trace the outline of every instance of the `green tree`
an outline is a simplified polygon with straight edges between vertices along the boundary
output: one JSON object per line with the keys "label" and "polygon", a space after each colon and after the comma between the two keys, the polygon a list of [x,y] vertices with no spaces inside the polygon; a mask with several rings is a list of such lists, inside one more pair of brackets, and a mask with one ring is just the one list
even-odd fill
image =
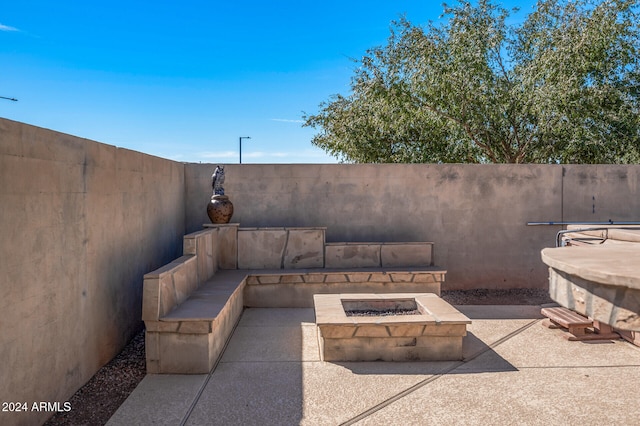
{"label": "green tree", "polygon": [[387,45],[368,50],[359,62],[351,82],[351,92],[348,96],[335,95],[321,105],[318,114],[304,116],[306,126],[319,130],[311,142],[345,162],[593,163],[640,163],[639,73],[640,51],[638,24],[638,0],[541,0],[523,22],[516,25],[507,24],[511,12],[487,0],[479,0],[476,5],[460,0],[455,7],[444,6],[446,19],[440,24],[430,23],[425,27],[414,26],[405,19],[394,22]]}

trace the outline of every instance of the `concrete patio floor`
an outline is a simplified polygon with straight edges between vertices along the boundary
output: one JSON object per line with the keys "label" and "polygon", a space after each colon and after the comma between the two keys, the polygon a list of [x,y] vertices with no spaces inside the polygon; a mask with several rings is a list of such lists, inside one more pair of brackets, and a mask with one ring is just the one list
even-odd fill
{"label": "concrete patio floor", "polygon": [[217,367],[208,375],[147,375],[110,420],[107,425],[338,425],[342,424],[375,425],[527,424],[568,425],[639,424],[640,349],[623,340],[599,342],[571,342],[564,339],[562,330],[550,330],[540,325],[540,306],[455,306],[473,321],[464,342],[464,360],[457,362],[351,362],[333,363],[320,361],[313,309],[246,309]]}

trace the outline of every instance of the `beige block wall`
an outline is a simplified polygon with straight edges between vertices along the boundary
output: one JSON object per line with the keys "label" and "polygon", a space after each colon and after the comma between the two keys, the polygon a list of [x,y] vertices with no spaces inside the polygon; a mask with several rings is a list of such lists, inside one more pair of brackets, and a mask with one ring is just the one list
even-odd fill
{"label": "beige block wall", "polygon": [[[433,263],[448,270],[447,279],[443,289],[498,288],[547,288],[546,268],[539,259],[539,250],[554,244],[555,234],[561,227],[527,227],[527,221],[562,220],[562,165],[435,165],[431,164],[281,165],[226,165],[225,189],[235,207],[233,220],[243,227],[262,226],[325,226],[327,242],[388,242],[433,241]],[[206,204],[210,196],[210,176],[216,165],[187,164],[185,170],[187,229],[194,230],[207,221]]]}
{"label": "beige block wall", "polygon": [[[357,242],[432,241],[434,264],[449,270],[443,289],[502,288],[547,288],[547,269],[539,259],[541,249],[555,245],[555,235],[563,226],[526,226],[527,221],[640,221],[640,165],[510,165],[422,164],[286,165],[226,164],[226,192],[236,206],[233,221],[245,226],[326,226],[327,242]],[[215,168],[213,164],[187,164],[185,170],[186,200],[186,229],[194,230],[207,221],[206,204],[210,196],[210,176]]]}
{"label": "beige block wall", "polygon": [[[103,365],[115,356],[141,326],[142,275],[180,256],[184,231],[184,173],[182,164],[135,152],[7,120],[0,119],[0,292],[0,401],[65,401]],[[39,424],[53,413],[0,413],[0,424]]]}

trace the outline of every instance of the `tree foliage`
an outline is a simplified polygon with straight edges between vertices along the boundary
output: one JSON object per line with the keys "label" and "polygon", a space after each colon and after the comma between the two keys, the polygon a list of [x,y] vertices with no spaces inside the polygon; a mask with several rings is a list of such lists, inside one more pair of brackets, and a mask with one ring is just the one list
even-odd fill
{"label": "tree foliage", "polygon": [[311,142],[343,161],[354,162],[589,163],[640,163],[639,66],[640,58],[638,0],[541,0],[523,22],[510,25],[511,12],[488,0],[479,0],[475,5],[468,1],[459,1],[455,7],[446,6],[442,24],[430,23],[425,27],[416,26],[404,19],[394,22],[387,45],[368,50],[359,62],[351,82],[351,92],[348,96],[336,95],[322,104],[317,114],[304,116],[306,126],[319,130]]}

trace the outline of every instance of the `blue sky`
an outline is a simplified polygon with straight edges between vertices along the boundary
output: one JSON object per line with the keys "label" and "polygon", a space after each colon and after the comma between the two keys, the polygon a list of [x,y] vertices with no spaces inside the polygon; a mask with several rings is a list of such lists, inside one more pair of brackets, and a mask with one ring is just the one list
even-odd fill
{"label": "blue sky", "polygon": [[[295,1],[120,1],[99,2],[79,1],[22,0],[5,2],[0,10],[0,96],[18,98],[18,103],[0,99],[0,116],[114,145],[180,161],[216,163],[238,163],[238,137],[251,136],[242,143],[242,163],[330,163],[338,161],[309,143],[315,130],[301,127],[303,113],[316,113],[320,103],[337,93],[348,94],[355,59],[362,57],[368,48],[384,44],[389,34],[390,22],[403,14],[416,25],[439,19],[442,3],[417,0],[299,2]],[[503,1],[506,7],[518,6],[529,13],[535,1]]]}

